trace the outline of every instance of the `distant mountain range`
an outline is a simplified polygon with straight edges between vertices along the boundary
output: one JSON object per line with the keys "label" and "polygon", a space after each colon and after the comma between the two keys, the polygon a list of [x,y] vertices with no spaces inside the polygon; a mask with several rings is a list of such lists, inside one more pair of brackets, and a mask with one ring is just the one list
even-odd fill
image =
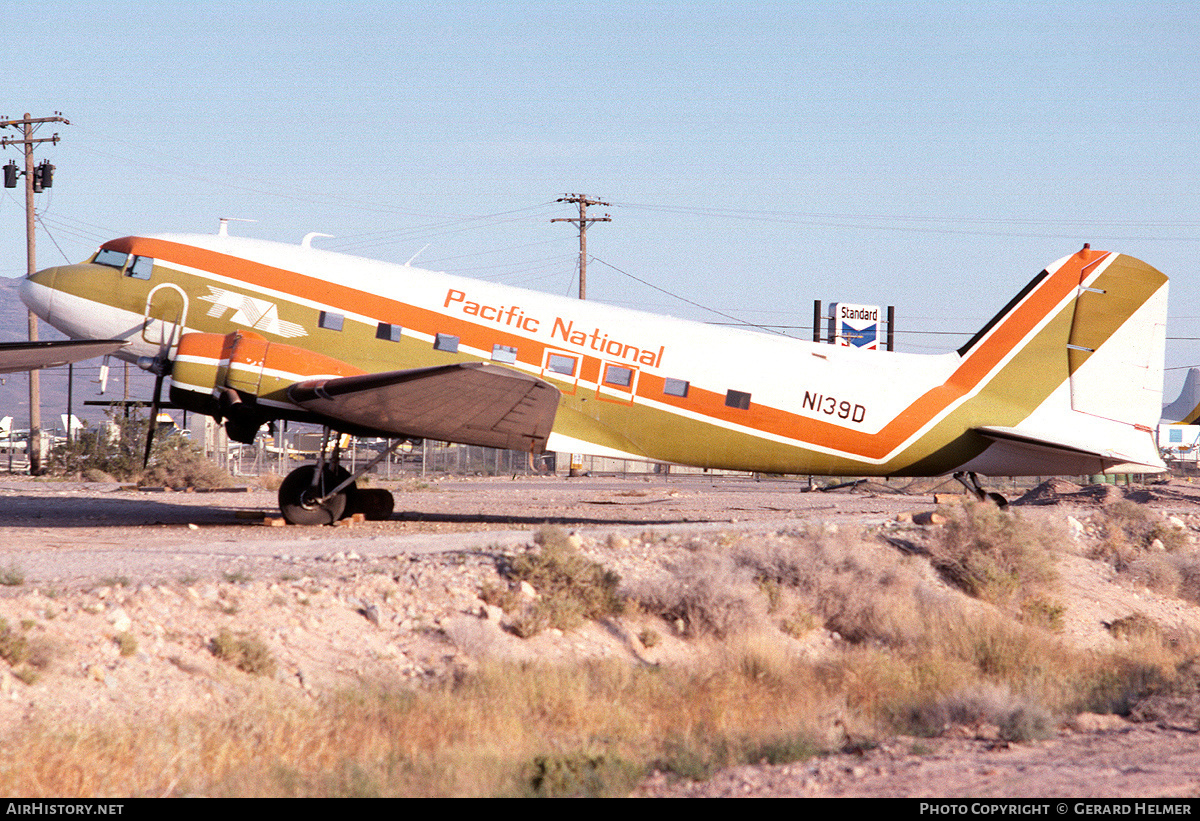
{"label": "distant mountain range", "polygon": [[[119,401],[125,398],[125,363],[114,358],[110,363],[110,371],[106,393],[102,396],[99,392],[100,359],[75,364],[72,397],[72,408],[75,415],[93,425],[105,418],[106,408],[84,405],[84,400]],[[62,429],[60,415],[66,413],[68,402],[68,367],[41,370],[40,380],[42,428],[46,430]],[[0,278],[0,343],[28,340],[27,321],[28,311],[19,298],[20,279]],[[29,428],[29,379],[25,373],[0,374],[0,417],[11,415],[15,429]],[[154,377],[133,365],[129,365],[129,399],[149,401],[153,391]],[[39,320],[39,340],[66,339],[64,335]]]}

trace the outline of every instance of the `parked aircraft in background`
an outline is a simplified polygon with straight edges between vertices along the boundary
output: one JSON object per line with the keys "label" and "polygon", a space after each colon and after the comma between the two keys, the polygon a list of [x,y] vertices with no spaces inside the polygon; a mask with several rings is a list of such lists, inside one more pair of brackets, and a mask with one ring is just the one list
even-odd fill
{"label": "parked aircraft in background", "polygon": [[[1136,258],[1088,248],[1049,265],[961,349],[940,356],[868,351],[703,324],[313,249],[225,235],[134,236],[110,240],[84,263],[40,270],[22,282],[21,297],[41,318],[75,339],[123,341],[117,355],[158,374],[155,402],[169,378],[171,402],[223,420],[232,439],[250,443],[262,425],[281,419],[315,422],[334,432],[405,439],[424,438],[541,453],[544,449],[705,467],[793,474],[903,476],[957,474],[982,496],[976,475],[1063,475],[1163,470],[1153,433],[1161,410],[1168,278]],[[330,523],[354,507],[355,481],[323,447],[315,463],[290,473],[280,489],[280,509],[294,523]]]}
{"label": "parked aircraft in background", "polygon": [[1160,423],[1172,425],[1194,425],[1200,423],[1200,368],[1191,368],[1188,372],[1179,397],[1173,402],[1164,406],[1162,410]]}
{"label": "parked aircraft in background", "polygon": [[28,430],[19,431],[12,428],[13,416],[4,416],[0,421],[0,452],[6,453],[15,448],[18,448],[23,451],[26,446],[26,442],[28,435]]}

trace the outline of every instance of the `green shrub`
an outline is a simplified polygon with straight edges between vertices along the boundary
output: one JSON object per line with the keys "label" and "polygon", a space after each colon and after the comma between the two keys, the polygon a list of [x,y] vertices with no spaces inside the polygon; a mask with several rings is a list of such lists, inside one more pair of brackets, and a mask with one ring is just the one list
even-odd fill
{"label": "green shrub", "polygon": [[[583,621],[618,614],[623,611],[623,603],[618,595],[620,579],[617,574],[586,558],[569,541],[567,535],[557,528],[547,528],[539,532],[540,548],[514,557],[502,568],[502,574],[511,580],[527,582],[540,596],[514,620],[514,629],[519,635],[530,636],[550,626],[566,631],[578,627]],[[493,586],[482,591],[485,600],[510,610],[518,606],[519,598],[504,594]]]}
{"label": "green shrub", "polygon": [[216,657],[232,664],[238,669],[251,674],[273,676],[276,668],[276,661],[263,641],[254,634],[246,633],[235,635],[226,628],[222,628],[219,634],[211,640],[209,649]]}
{"label": "green shrub", "polygon": [[22,568],[15,563],[11,563],[0,569],[0,585],[9,586],[19,586],[25,583],[25,574]]}
{"label": "green shrub", "polygon": [[233,480],[226,471],[206,457],[199,449],[178,432],[156,434],[147,469],[143,467],[148,421],[141,406],[132,406],[127,414],[109,413],[110,426],[92,430],[82,429],[71,442],[54,447],[47,461],[47,468],[51,473],[138,482],[147,485],[208,488],[229,486]]}
{"label": "green shrub", "polygon": [[1026,742],[1048,738],[1053,734],[1053,721],[1049,713],[1043,708],[1001,686],[981,686],[976,688],[933,697],[912,706],[905,717],[897,723],[898,727],[916,736],[927,737],[937,736],[953,725],[973,727],[991,725],[997,728],[1000,738],[1014,742]]}
{"label": "green shrub", "polygon": [[526,794],[535,797],[620,797],[628,795],[645,774],[643,768],[617,757],[598,754],[575,753],[537,756],[524,769],[522,776]]}
{"label": "green shrub", "polygon": [[12,630],[4,619],[0,619],[0,656],[12,666],[16,666],[27,659],[29,655],[28,641],[24,635]]}
{"label": "green shrub", "polygon": [[1021,606],[1021,616],[1023,621],[1057,633],[1063,631],[1066,606],[1039,595],[1026,599]]}

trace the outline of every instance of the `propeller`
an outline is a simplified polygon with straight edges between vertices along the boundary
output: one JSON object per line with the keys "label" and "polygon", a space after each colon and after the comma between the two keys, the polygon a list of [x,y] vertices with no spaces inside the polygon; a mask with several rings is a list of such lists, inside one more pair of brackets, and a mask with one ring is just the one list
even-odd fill
{"label": "propeller", "polygon": [[157,419],[161,405],[161,391],[165,377],[171,373],[172,367],[172,362],[169,355],[175,340],[175,335],[180,323],[176,322],[171,325],[170,334],[163,337],[163,342],[157,355],[153,357],[142,356],[137,361],[137,365],[143,369],[152,372],[156,376],[150,413],[143,459],[143,469],[147,468],[152,449],[154,436],[157,425]]}
{"label": "propeller", "polygon": [[102,361],[99,373],[100,395],[105,394],[109,372],[109,356],[105,356]]}

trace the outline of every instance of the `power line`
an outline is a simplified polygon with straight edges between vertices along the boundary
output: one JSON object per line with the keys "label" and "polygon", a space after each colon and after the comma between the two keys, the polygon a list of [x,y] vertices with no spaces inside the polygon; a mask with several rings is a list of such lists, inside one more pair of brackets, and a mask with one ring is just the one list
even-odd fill
{"label": "power line", "polygon": [[757,328],[781,335],[786,335],[774,330],[771,327],[752,323],[710,307],[701,304],[653,284],[596,257],[591,258],[640,283],[683,302],[726,318],[743,325]]}
{"label": "power line", "polygon": [[[813,227],[826,227],[923,233],[1042,238],[1075,238],[1082,229],[1094,235],[1101,229],[1151,229],[1160,228],[1183,231],[1194,231],[1200,224],[1194,221],[1160,221],[992,218],[938,217],[906,215],[822,213],[816,212],[792,212],[776,210],[733,209],[617,202],[617,206],[631,209],[773,223],[792,224]],[[1123,236],[1109,235],[1109,239],[1121,241],[1148,241],[1155,240],[1189,242],[1200,241],[1197,235],[1177,237],[1151,236]],[[1036,227],[1063,226],[1063,232],[1041,232],[1015,229]],[[1010,230],[975,228],[970,226],[1013,226]]]}

